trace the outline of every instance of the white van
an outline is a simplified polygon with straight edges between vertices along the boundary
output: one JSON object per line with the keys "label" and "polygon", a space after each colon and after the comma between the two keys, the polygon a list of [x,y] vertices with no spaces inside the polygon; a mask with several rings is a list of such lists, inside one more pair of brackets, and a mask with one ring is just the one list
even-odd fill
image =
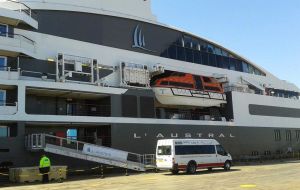
{"label": "white van", "polygon": [[226,152],[222,146],[214,139],[167,139],[163,140],[158,140],[157,144],[156,155],[156,164],[158,169],[166,169],[171,170],[173,174],[177,174],[180,171],[185,171],[190,174],[194,174],[197,169],[202,169],[206,168],[210,170],[213,168],[223,168],[227,171],[230,170],[232,163],[232,158],[230,154]]}

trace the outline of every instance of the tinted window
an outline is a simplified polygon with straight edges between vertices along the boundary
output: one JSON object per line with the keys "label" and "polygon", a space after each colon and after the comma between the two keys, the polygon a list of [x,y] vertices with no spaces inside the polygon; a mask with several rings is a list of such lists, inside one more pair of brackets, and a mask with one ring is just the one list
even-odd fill
{"label": "tinted window", "polygon": [[0,57],[0,70],[6,70],[7,62],[7,58],[5,57]]}
{"label": "tinted window", "polygon": [[209,54],[209,65],[215,67],[217,66],[216,60],[216,56],[213,54]]}
{"label": "tinted window", "polygon": [[0,24],[0,36],[7,36],[8,35],[7,32],[8,28],[7,25],[4,25]]}
{"label": "tinted window", "polygon": [[1,106],[5,105],[6,101],[6,91],[2,90],[0,90],[0,106]]}
{"label": "tinted window", "polygon": [[171,46],[168,50],[168,56],[172,59],[177,59],[177,50],[176,46]]}
{"label": "tinted window", "polygon": [[190,62],[194,62],[193,54],[193,50],[191,49],[186,49],[186,61]]}
{"label": "tinted window", "polygon": [[177,59],[180,60],[185,61],[186,60],[185,49],[184,47],[177,47]]}
{"label": "tinted window", "polygon": [[247,63],[243,62],[242,61],[242,66],[243,72],[249,73],[249,68]]}
{"label": "tinted window", "polygon": [[201,64],[202,64],[201,55],[199,51],[194,50],[194,63]]}
{"label": "tinted window", "polygon": [[171,146],[158,146],[157,153],[157,155],[171,155]]}
{"label": "tinted window", "polygon": [[218,145],[216,146],[217,152],[219,155],[226,155],[226,151],[225,150],[221,145]]}
{"label": "tinted window", "polygon": [[203,53],[201,53],[202,59],[202,64],[204,65],[208,65],[209,64],[208,57],[208,53],[201,52]]}
{"label": "tinted window", "polygon": [[215,146],[211,145],[189,145],[183,146],[185,145],[181,145],[179,146],[175,146],[175,154],[178,155],[184,155],[206,154],[215,154]]}
{"label": "tinted window", "polygon": [[0,126],[0,138],[3,137],[9,137],[9,127],[5,126]]}

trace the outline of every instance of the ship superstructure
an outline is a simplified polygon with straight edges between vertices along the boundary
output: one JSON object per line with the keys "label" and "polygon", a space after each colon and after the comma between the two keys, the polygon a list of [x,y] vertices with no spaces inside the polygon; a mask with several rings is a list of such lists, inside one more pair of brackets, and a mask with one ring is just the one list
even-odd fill
{"label": "ship superstructure", "polygon": [[[252,62],[216,43],[187,32],[159,23],[151,12],[151,1],[136,0],[36,0],[12,1],[0,1],[0,162],[11,162],[17,166],[35,162],[34,153],[28,152],[24,147],[24,139],[27,134],[41,133],[78,140],[93,144],[106,146],[142,154],[154,153],[157,140],[165,138],[216,138],[237,159],[246,155],[266,155],[283,154],[300,151],[300,113],[299,88],[292,84],[281,80]],[[60,161],[71,164],[67,158]]]}

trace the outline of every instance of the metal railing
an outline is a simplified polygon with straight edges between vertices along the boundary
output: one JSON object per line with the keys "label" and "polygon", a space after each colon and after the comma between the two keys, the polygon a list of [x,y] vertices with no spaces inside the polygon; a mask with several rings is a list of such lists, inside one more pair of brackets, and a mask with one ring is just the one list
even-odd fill
{"label": "metal railing", "polygon": [[21,34],[19,34],[8,32],[1,32],[0,35],[0,37],[7,37],[11,38],[18,39],[21,41],[24,41],[32,45],[35,45],[35,41],[34,41],[31,39]]}
{"label": "metal railing", "polygon": [[16,72],[20,72],[20,68],[14,68],[10,66],[0,66],[0,71]]}
{"label": "metal railing", "polygon": [[2,7],[12,10],[22,12],[34,19],[36,18],[36,13],[28,6],[22,2],[11,0],[7,0],[3,2],[1,2],[2,4],[1,8]]}
{"label": "metal railing", "polygon": [[235,86],[228,86],[224,88],[225,93],[226,92],[230,92],[234,91],[238,92],[247,93],[255,94],[255,91],[245,87]]}
{"label": "metal railing", "polygon": [[[73,150],[78,152],[83,153],[83,149],[85,145],[97,146],[101,147],[101,149],[109,151],[112,151],[117,150],[111,148],[97,145],[84,142],[71,139],[72,138],[66,138],[45,134],[32,134],[25,137],[25,147],[29,150],[33,151],[42,150],[46,148],[46,144],[48,144],[57,146]],[[142,155],[130,152],[126,152],[128,153],[127,161],[133,162],[141,164],[141,166],[145,164],[143,162],[144,160],[144,155]],[[120,162],[119,161],[118,159],[114,160],[114,158],[108,158],[111,160]]]}
{"label": "metal railing", "polygon": [[111,116],[111,106],[109,105],[102,105],[84,104],[71,103],[67,104],[67,109],[65,114],[58,114],[60,115],[79,116],[102,116],[106,117]]}
{"label": "metal railing", "polygon": [[0,106],[16,106],[19,104],[16,102],[8,102],[1,100],[0,101]]}

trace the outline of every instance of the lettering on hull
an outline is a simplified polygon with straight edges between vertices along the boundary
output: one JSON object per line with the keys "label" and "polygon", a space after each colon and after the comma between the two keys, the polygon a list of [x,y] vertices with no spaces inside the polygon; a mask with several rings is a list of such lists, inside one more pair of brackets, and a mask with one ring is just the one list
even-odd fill
{"label": "lettering on hull", "polygon": [[[154,138],[160,139],[169,138],[235,138],[235,137],[232,133],[228,134],[220,133],[209,133],[205,135],[206,134],[200,133],[194,133],[196,134],[188,133],[181,134],[177,133],[156,133],[155,135],[154,133]],[[134,139],[141,139],[148,136],[150,135],[147,133],[134,133],[133,135]]]}

